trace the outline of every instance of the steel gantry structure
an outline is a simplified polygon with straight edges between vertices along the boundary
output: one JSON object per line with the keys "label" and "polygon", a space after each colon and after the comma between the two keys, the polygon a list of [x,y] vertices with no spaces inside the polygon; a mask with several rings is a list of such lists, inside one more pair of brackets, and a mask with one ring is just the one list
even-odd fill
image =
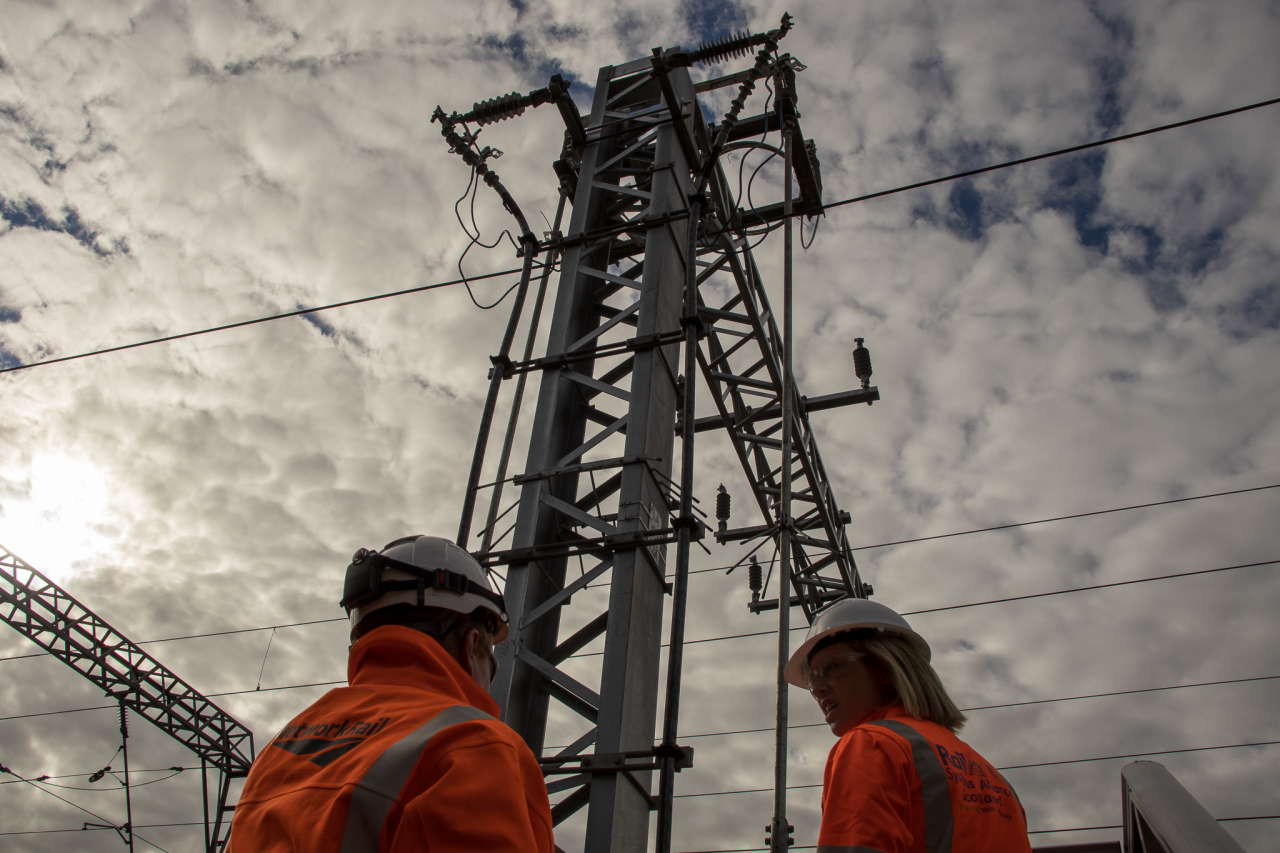
{"label": "steel gantry structure", "polygon": [[[213,853],[224,845],[230,828],[228,800],[231,781],[247,776],[254,754],[252,732],[84,605],[62,587],[4,547],[0,545],[0,615],[6,623],[101,688],[119,703],[121,735],[127,739],[126,708],[142,716],[201,757],[204,795],[205,849]],[[217,771],[212,813],[207,785],[210,768]],[[118,830],[132,848],[131,817]],[[126,796],[128,791],[126,752]]]}
{"label": "steel gantry structure", "polygon": [[[646,849],[651,811],[657,810],[657,850],[670,849],[673,775],[693,758],[676,740],[690,546],[708,530],[694,504],[694,438],[715,429],[728,435],[765,524],[733,530],[721,521],[717,541],[777,541],[783,560],[780,600],[799,607],[807,619],[834,597],[867,595],[845,538],[848,516],[839,509],[809,423],[808,410],[878,399],[865,377],[860,389],[809,400],[791,382],[788,334],[770,305],[750,241],[764,230],[786,227],[789,286],[791,217],[821,212],[821,183],[814,146],[800,131],[795,82],[800,62],[777,51],[792,22],[788,15],[777,30],[727,39],[691,51],[655,49],[650,57],[600,69],[589,115],[580,116],[559,76],[544,89],[477,102],[468,114],[434,113],[449,144],[500,197],[520,224],[524,271],[491,377],[457,541],[503,575],[511,627],[494,688],[505,718],[542,757],[557,823],[586,806],[585,851],[637,851]],[[479,127],[554,102],[566,122],[564,150],[555,164],[562,197],[553,231],[540,241],[487,161],[497,152],[478,143]],[[741,210],[720,162],[726,154],[750,146],[781,154],[786,168],[784,201]],[[537,254],[543,263],[523,357],[511,357]],[[755,52],[753,67],[695,83],[689,68]],[[661,633],[666,596],[672,597],[664,718],[658,731]],[[549,277],[557,264],[560,274],[542,356],[533,357]],[[719,122],[709,122],[700,95],[734,85],[738,94]],[[549,713],[570,720],[576,735],[566,747],[545,748]],[[569,671],[569,657],[603,638],[599,672]],[[500,440],[490,433],[504,381],[515,380],[506,430]],[[774,96],[763,113],[741,117],[747,98],[760,80],[768,80]],[[531,427],[519,425],[527,379],[540,378]],[[528,436],[524,471],[508,475],[516,435]],[[696,417],[698,378],[715,411]],[[791,611],[775,601],[755,601],[753,609]],[[559,231],[566,201],[573,207],[567,234]],[[510,505],[502,497],[508,482],[521,488]],[[607,588],[607,598],[583,594],[590,588]],[[667,547],[676,544],[674,567],[668,566]]]}

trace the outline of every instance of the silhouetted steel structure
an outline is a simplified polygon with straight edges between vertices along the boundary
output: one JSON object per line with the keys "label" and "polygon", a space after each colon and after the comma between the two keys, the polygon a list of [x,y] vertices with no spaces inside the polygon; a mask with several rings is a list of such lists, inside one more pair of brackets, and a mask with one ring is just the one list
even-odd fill
{"label": "silhouetted steel structure", "polygon": [[199,756],[202,762],[202,782],[207,779],[206,766],[218,770],[215,811],[211,822],[208,814],[209,798],[205,793],[206,848],[211,852],[223,845],[229,826],[226,802],[232,780],[246,776],[253,759],[253,736],[249,730],[78,601],[70,593],[4,547],[0,545],[0,615],[5,622],[98,686],[120,703],[122,736],[126,736],[123,712],[127,708],[144,717]]}
{"label": "silhouetted steel structure", "polygon": [[[769,538],[779,541],[795,603],[808,619],[831,598],[867,594],[850,553],[844,525],[808,420],[807,410],[879,399],[874,386],[808,401],[789,382],[784,340],[751,250],[750,239],[793,216],[821,211],[821,183],[813,144],[800,133],[795,91],[796,60],[776,50],[791,24],[788,15],[776,31],[728,39],[693,51],[655,49],[652,56],[600,70],[590,114],[579,118],[559,77],[545,89],[478,102],[468,114],[434,114],[451,146],[497,191],[521,225],[525,272],[492,377],[458,538],[465,548],[477,528],[481,562],[506,572],[505,593],[512,622],[495,689],[506,719],[542,754],[551,698],[581,721],[573,743],[543,758],[557,823],[586,805],[586,851],[646,850],[651,810],[658,809],[658,851],[669,849],[674,772],[690,763],[693,751],[676,743],[689,549],[707,529],[693,506],[693,443],[697,432],[724,430],[746,474],[764,525],[716,532],[721,542]],[[573,212],[568,230],[538,241],[486,162],[494,150],[480,147],[470,126],[513,117],[526,107],[555,102],[566,121],[565,147],[554,167]],[[799,196],[751,210],[741,210],[719,163],[722,155],[749,146],[784,155]],[[535,251],[562,265],[543,357],[529,357],[545,294],[539,289],[524,359],[512,360],[510,350]],[[541,376],[523,472],[507,475],[526,378]],[[516,378],[515,400],[496,465],[484,467],[498,387],[507,378]],[[664,596],[673,596],[664,725],[655,748]],[[744,71],[694,83],[689,66],[754,52],[756,63]],[[599,676],[589,683],[564,668],[571,655],[604,637]],[[708,123],[699,94],[737,85],[737,97],[719,123]],[[767,112],[742,119],[739,115],[758,80],[769,79],[775,96]],[[586,613],[590,595],[569,603],[589,586],[608,586],[608,602]],[[715,412],[695,417],[697,374]],[[503,508],[505,483],[521,486],[517,502]],[[668,584],[667,544],[677,543],[673,583]],[[769,133],[782,135],[782,147],[760,141]],[[476,498],[487,489],[489,500],[481,515]],[[777,608],[776,602],[756,601],[753,610]],[[674,466],[677,433],[681,436],[679,470]],[[657,798],[651,776],[661,771]]]}

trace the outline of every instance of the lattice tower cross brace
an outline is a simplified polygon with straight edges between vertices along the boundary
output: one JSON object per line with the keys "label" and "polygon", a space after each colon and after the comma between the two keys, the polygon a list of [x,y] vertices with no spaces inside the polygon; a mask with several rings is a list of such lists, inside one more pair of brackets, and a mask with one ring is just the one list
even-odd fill
{"label": "lattice tower cross brace", "polygon": [[[575,755],[593,744],[595,756],[652,750],[657,706],[666,542],[674,538],[668,526],[672,497],[668,488],[672,466],[683,289],[685,284],[684,221],[674,228],[662,215],[685,208],[690,171],[648,61],[601,69],[588,126],[607,129],[583,151],[569,234],[583,234],[631,219],[636,228],[572,247],[566,252],[548,342],[547,357],[595,349],[623,331],[633,342],[664,334],[666,343],[635,346],[612,362],[587,356],[546,371],[541,383],[513,544],[515,552],[535,548],[537,558],[511,561],[505,590],[513,628],[495,689],[507,722],[524,735],[536,752],[542,752],[550,694],[585,718],[590,728],[571,749]],[[583,805],[588,807],[586,849],[595,853],[645,850],[651,806],[649,770],[597,772],[567,782],[579,789],[559,804],[557,819]],[[559,610],[578,585],[565,589],[567,559],[583,537],[614,537],[608,549],[591,551],[596,578],[612,567],[608,607],[571,638],[558,638]],[[577,682],[557,667],[566,656],[603,633],[605,639],[599,691]],[[686,69],[677,69],[670,78],[689,110],[680,120],[688,127],[702,119],[693,112],[694,92]],[[622,441],[623,454],[582,466],[591,453]],[[613,545],[629,534],[651,537]],[[584,493],[580,490],[587,470],[593,479]]]}

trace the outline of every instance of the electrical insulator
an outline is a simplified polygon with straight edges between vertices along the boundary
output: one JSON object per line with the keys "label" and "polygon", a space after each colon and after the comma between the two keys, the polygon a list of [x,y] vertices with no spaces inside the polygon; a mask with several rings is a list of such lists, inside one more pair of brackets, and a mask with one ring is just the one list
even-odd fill
{"label": "electrical insulator", "polygon": [[763,570],[756,557],[752,555],[750,560],[748,577],[749,581],[749,587],[752,593],[753,601],[758,601],[762,592],[763,582]]}
{"label": "electrical insulator", "polygon": [[716,497],[716,517],[719,523],[719,532],[724,533],[727,528],[727,523],[730,517],[731,498],[724,485],[720,484]]}
{"label": "electrical insulator", "polygon": [[863,344],[864,338],[855,338],[855,347],[852,352],[855,376],[861,381],[862,388],[868,388],[872,372],[871,358],[870,351]]}
{"label": "electrical insulator", "polygon": [[522,113],[527,105],[527,98],[516,91],[508,94],[475,103],[469,117],[478,124],[483,125],[518,116]]}
{"label": "electrical insulator", "polygon": [[699,48],[690,55],[691,61],[698,64],[720,61],[744,55],[763,39],[753,35],[749,31],[744,31],[736,35],[703,43]]}

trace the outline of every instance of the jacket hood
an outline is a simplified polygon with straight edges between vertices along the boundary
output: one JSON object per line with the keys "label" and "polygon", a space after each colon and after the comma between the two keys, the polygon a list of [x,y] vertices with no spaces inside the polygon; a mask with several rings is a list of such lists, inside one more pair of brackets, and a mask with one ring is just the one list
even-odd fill
{"label": "jacket hood", "polygon": [[437,640],[419,631],[399,625],[386,625],[377,628],[361,637],[350,649],[348,661],[348,681],[350,685],[368,687],[380,684],[394,685],[398,687],[416,687],[456,698],[460,703],[477,708],[495,717],[500,716],[500,709],[493,697],[472,678]]}

